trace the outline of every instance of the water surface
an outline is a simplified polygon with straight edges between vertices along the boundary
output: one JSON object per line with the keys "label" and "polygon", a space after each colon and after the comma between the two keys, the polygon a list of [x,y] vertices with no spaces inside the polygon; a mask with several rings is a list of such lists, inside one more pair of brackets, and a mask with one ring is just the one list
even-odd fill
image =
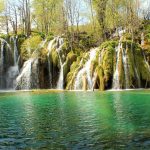
{"label": "water surface", "polygon": [[114,149],[136,149],[150,149],[150,90],[144,91],[122,91],[114,92],[110,91],[106,92],[53,92],[44,91],[32,92],[26,92],[4,93],[0,93],[0,149],[55,149],[53,150],[61,149],[76,150],[80,149],[87,150]]}

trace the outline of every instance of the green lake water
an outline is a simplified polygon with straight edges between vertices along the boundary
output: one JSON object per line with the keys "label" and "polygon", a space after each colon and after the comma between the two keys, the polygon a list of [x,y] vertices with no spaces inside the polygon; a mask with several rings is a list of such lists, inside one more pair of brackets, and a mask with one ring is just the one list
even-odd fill
{"label": "green lake water", "polygon": [[63,149],[72,150],[76,150],[80,149],[87,150],[115,149],[118,150],[122,149],[133,150],[137,150],[150,149],[150,90],[143,91],[122,91],[114,92],[110,91],[104,92],[43,92],[45,91],[37,92],[27,92],[5,93],[0,93],[0,149],[12,150],[19,149],[50,149],[59,150]]}

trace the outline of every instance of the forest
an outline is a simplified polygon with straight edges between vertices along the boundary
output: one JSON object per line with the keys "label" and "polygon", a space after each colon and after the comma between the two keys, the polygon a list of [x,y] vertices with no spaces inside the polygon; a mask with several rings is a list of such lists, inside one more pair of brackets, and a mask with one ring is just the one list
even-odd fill
{"label": "forest", "polygon": [[72,0],[0,0],[0,39],[1,43],[0,56],[0,89],[9,89],[11,88],[19,90],[24,89],[56,89],[79,90],[92,90],[96,89],[103,90],[111,89],[150,88],[150,2],[145,0]]}

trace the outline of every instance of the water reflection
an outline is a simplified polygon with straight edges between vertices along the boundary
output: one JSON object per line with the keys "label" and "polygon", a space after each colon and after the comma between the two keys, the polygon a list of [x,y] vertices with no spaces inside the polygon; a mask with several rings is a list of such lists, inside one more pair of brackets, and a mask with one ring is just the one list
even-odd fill
{"label": "water reflection", "polygon": [[[120,145],[124,146],[127,145],[128,142],[133,138],[135,130],[134,127],[134,123],[133,125],[131,118],[130,120],[129,110],[128,105],[127,107],[126,101],[130,101],[130,97],[127,95],[125,96],[118,92],[113,95],[113,106],[114,108],[116,121],[115,122],[116,127],[115,127],[117,135],[118,142],[120,142]],[[123,140],[124,142],[122,142]],[[124,143],[124,145],[122,144]]]}
{"label": "water reflection", "polygon": [[33,103],[32,99],[32,95],[29,93],[25,93],[27,94],[23,96],[21,102],[21,107],[23,107],[22,110],[23,108],[23,112],[20,118],[19,117],[20,123],[24,131],[26,136],[30,136],[34,135],[34,133],[36,129],[36,127],[35,129],[36,125],[35,120],[37,119],[38,115],[36,115],[36,109]]}
{"label": "water reflection", "polygon": [[149,116],[150,112],[149,93],[140,92],[106,92],[102,93],[96,92],[63,92],[65,93],[35,94],[30,93],[22,94],[24,93],[10,95],[3,97],[0,96],[0,149],[7,149],[9,146],[13,149],[40,149],[44,148],[53,149],[84,149],[88,150],[97,149],[130,149],[137,148],[141,145],[142,148],[150,148],[150,120]]}

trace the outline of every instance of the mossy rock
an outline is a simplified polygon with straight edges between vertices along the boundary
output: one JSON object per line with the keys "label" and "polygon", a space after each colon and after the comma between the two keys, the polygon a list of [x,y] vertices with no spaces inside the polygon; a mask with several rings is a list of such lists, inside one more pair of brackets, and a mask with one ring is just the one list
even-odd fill
{"label": "mossy rock", "polygon": [[72,52],[74,51],[70,51],[67,56],[65,65],[64,66],[64,75],[66,76],[69,71],[70,71],[70,67],[74,61],[76,61],[77,56]]}
{"label": "mossy rock", "polygon": [[56,66],[60,68],[60,63],[59,65],[60,61],[59,63],[59,58],[58,54],[54,48],[51,53],[50,58],[51,59],[54,66],[55,68]]}
{"label": "mossy rock", "polygon": [[42,41],[42,38],[39,36],[33,36],[29,38],[24,41],[21,46],[21,56],[24,61],[30,58],[35,50],[37,50],[37,49],[39,45]]}
{"label": "mossy rock", "polygon": [[98,76],[99,86],[99,90],[104,91],[105,89],[104,75],[104,71],[102,67],[101,66],[97,66],[96,71]]}

